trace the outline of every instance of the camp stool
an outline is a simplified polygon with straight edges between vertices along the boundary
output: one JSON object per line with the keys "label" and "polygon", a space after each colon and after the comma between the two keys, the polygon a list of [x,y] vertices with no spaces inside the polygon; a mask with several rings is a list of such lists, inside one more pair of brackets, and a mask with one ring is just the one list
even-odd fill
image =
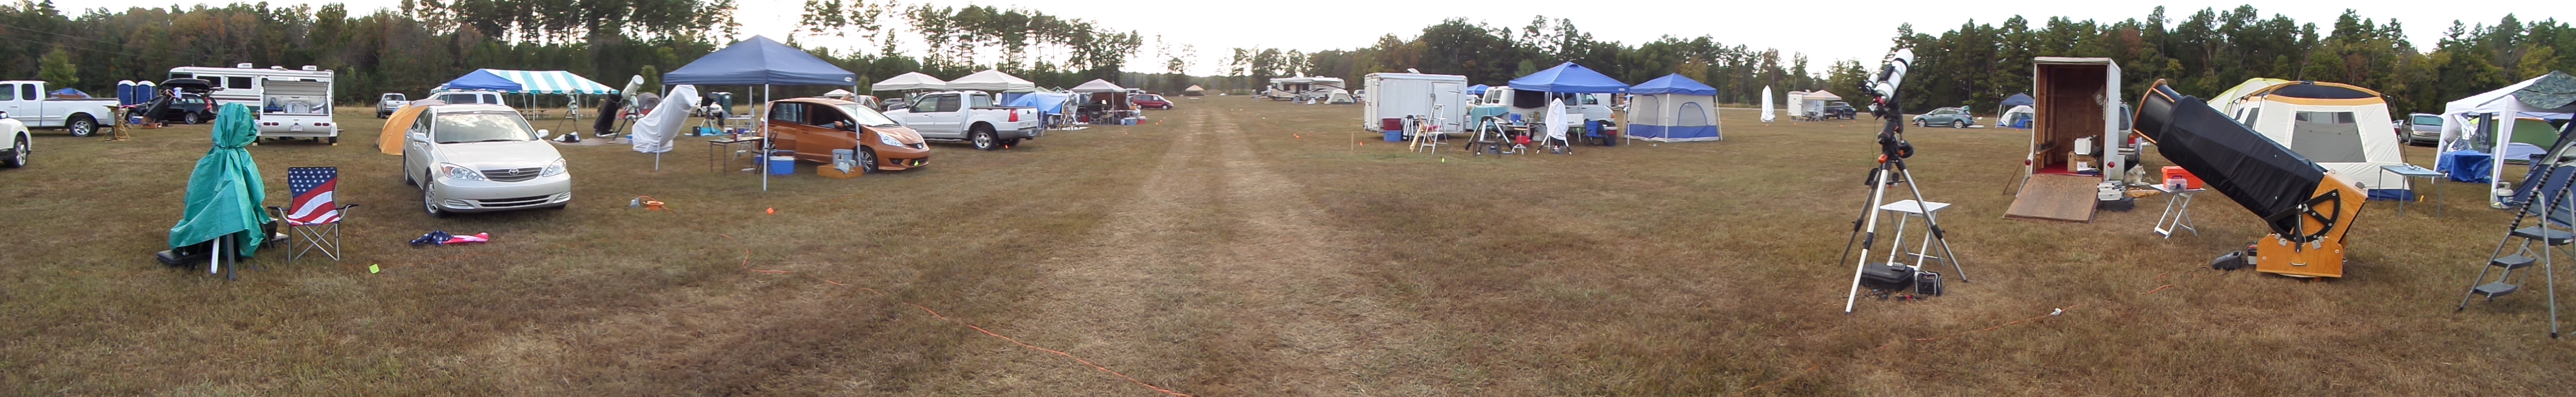
{"label": "camp stool", "polygon": [[[288,169],[288,182],[291,198],[288,207],[269,206],[283,223],[289,237],[290,251],[287,260],[292,261],[309,252],[319,252],[336,261],[342,259],[340,224],[346,211],[357,205],[337,204],[335,197],[338,174],[336,167],[294,167]],[[302,240],[299,245],[294,240]]]}

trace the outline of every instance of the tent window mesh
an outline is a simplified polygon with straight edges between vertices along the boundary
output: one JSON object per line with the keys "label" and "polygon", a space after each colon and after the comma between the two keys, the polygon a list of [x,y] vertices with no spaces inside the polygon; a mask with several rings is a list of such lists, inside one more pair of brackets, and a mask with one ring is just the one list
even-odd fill
{"label": "tent window mesh", "polygon": [[2353,112],[2322,112],[2300,111],[2295,113],[2292,125],[2292,150],[2314,162],[2326,163],[2333,162],[2366,162],[2361,136],[2361,130]]}

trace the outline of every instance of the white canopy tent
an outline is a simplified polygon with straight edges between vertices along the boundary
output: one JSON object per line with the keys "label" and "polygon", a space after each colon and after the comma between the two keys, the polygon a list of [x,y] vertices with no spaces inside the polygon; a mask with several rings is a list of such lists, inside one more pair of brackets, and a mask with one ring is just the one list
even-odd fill
{"label": "white canopy tent", "polygon": [[[2568,74],[2554,71],[2547,75],[2515,83],[2496,90],[2474,95],[2447,103],[2442,116],[2444,120],[2440,147],[2443,152],[2474,149],[2477,145],[2492,148],[2508,147],[2516,130],[2514,119],[2520,117],[2576,114],[2576,103],[2561,103],[2554,107],[2540,107],[2522,100],[2520,93],[2545,79],[2572,79]],[[2507,156],[2489,156],[2490,165],[2487,176],[2491,189],[2502,186]],[[2504,197],[2490,194],[2490,205],[2500,205]],[[2473,124],[2479,127],[2476,131],[2464,130],[2463,126]]]}
{"label": "white canopy tent", "polygon": [[939,90],[947,88],[947,83],[935,77],[917,72],[909,72],[872,84],[871,89],[875,91]]}
{"label": "white canopy tent", "polygon": [[1102,79],[1095,79],[1076,86],[1068,91],[1075,93],[1093,93],[1116,92],[1125,92],[1126,89],[1113,83],[1108,82]]}
{"label": "white canopy tent", "polygon": [[969,90],[995,92],[1018,90],[1034,90],[1038,87],[1033,82],[996,70],[986,70],[965,76],[946,82],[946,89],[957,90]]}
{"label": "white canopy tent", "polygon": [[844,89],[835,89],[822,95],[823,97],[827,98],[842,99],[854,96],[856,94]]}

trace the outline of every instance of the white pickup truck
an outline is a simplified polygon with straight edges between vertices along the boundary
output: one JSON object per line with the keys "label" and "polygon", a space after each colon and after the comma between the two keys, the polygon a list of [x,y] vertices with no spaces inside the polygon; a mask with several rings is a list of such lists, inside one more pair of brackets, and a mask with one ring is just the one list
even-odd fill
{"label": "white pickup truck", "polygon": [[1016,146],[1023,140],[1039,138],[1044,132],[1044,124],[1035,107],[1015,106],[996,106],[994,98],[990,94],[973,91],[950,91],[917,95],[902,108],[887,110],[884,114],[919,133],[926,141],[969,142],[978,150],[993,150]]}
{"label": "white pickup truck", "polygon": [[47,97],[48,87],[45,81],[0,81],[0,111],[5,111],[8,117],[20,121],[30,128],[66,128],[72,136],[85,137],[95,134],[103,120],[109,120],[114,114],[110,109],[117,104],[115,99],[53,99]]}

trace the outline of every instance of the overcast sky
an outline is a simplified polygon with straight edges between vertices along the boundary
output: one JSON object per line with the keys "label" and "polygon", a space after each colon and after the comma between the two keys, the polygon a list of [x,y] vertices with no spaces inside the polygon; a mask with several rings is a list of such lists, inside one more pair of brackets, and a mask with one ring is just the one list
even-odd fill
{"label": "overcast sky", "polygon": [[[1537,15],[1569,19],[1599,40],[1639,43],[1663,36],[1693,37],[1708,35],[1721,42],[1809,55],[1816,71],[1836,59],[1860,59],[1873,64],[1884,53],[1897,26],[1912,22],[1918,32],[1939,33],[1973,20],[1982,24],[1998,23],[2014,15],[2024,15],[2036,27],[2050,15],[2109,22],[2144,17],[2157,4],[2107,1],[1733,1],[1557,0],[1403,1],[1318,0],[1266,2],[1187,0],[903,0],[905,4],[985,5],[1033,9],[1053,15],[1091,20],[1105,27],[1138,31],[1150,40],[1158,35],[1176,44],[1191,44],[1202,58],[1194,73],[1208,73],[1227,48],[1254,46],[1312,51],[1363,47],[1386,33],[1410,38],[1422,28],[1450,17],[1518,28]],[[2358,10],[2363,17],[2383,21],[2398,17],[2418,47],[2428,48],[2453,21],[2492,24],[2510,12],[2523,20],[2570,19],[2570,7],[2543,6],[2549,2],[2333,1],[2176,1],[2163,2],[2171,18],[2179,20],[2202,8],[2227,9],[2250,3],[2267,17],[2277,13],[2326,29],[2345,8]],[[737,0],[745,35],[758,34],[781,39],[793,30],[803,0]],[[399,0],[268,0],[271,5],[347,3],[354,13],[397,6]],[[167,7],[169,0],[55,0],[59,7]],[[1151,61],[1153,45],[1149,42],[1129,69],[1160,71],[1160,62]]]}

